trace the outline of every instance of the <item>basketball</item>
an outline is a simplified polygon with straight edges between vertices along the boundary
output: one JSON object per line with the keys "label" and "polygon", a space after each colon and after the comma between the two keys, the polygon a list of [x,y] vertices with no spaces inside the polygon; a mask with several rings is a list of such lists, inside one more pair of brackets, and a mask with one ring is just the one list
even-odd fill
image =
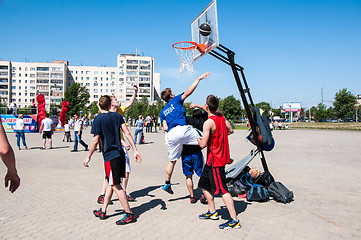
{"label": "basketball", "polygon": [[253,179],[257,179],[258,178],[260,174],[260,170],[256,168],[251,168],[249,171],[249,173],[252,178]]}
{"label": "basketball", "polygon": [[212,30],[212,28],[210,24],[208,23],[202,23],[199,27],[199,33],[203,36],[207,36],[211,34]]}

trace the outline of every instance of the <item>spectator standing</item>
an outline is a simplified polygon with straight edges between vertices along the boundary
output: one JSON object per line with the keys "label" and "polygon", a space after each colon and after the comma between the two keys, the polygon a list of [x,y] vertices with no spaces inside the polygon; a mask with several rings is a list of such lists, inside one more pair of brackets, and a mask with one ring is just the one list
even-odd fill
{"label": "spectator standing", "polygon": [[75,122],[74,125],[74,149],[70,151],[73,152],[77,152],[78,150],[78,142],[83,146],[85,147],[85,151],[89,150],[88,149],[88,145],[81,139],[83,126],[83,121],[80,119],[79,118],[77,114],[75,114],[74,117]]}
{"label": "spectator standing", "polygon": [[141,140],[143,135],[143,124],[144,126],[143,116],[141,115],[139,115],[138,119],[135,124],[136,126],[134,137],[134,142],[135,144],[137,140],[137,136],[139,135],[139,139],[138,144],[141,144]]}
{"label": "spectator standing", "polygon": [[48,149],[53,149],[52,144],[52,136],[54,128],[53,123],[53,121],[49,118],[49,114],[47,112],[45,115],[45,119],[43,119],[41,124],[39,133],[41,134],[41,130],[42,130],[43,146],[39,149],[44,150],[46,149],[46,137],[49,141],[49,144],[50,148]]}
{"label": "spectator standing", "polygon": [[21,150],[20,145],[20,138],[22,139],[23,145],[26,151],[30,149],[28,148],[25,140],[24,123],[23,118],[23,114],[19,114],[18,117],[18,118],[15,123],[15,126],[16,130],[15,130],[17,138],[17,146],[19,150]]}
{"label": "spectator standing", "polygon": [[152,121],[154,125],[155,132],[157,133],[157,118],[155,114],[152,119]]}
{"label": "spectator standing", "polygon": [[65,140],[66,137],[67,142],[72,142],[71,138],[70,127],[70,126],[67,122],[64,126],[65,132],[64,130],[63,143]]}

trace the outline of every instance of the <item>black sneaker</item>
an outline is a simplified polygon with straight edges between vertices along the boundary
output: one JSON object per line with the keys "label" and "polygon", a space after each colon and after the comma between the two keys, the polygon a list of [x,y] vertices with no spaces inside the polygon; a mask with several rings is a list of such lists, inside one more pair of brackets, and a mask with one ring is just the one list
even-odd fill
{"label": "black sneaker", "polygon": [[208,203],[203,193],[201,195],[200,202],[203,204],[208,204]]}
{"label": "black sneaker", "polygon": [[85,148],[85,151],[88,151],[88,144]]}
{"label": "black sneaker", "polygon": [[102,204],[104,203],[104,196],[106,195],[100,195],[98,198],[97,203]]}
{"label": "black sneaker", "polygon": [[78,152],[78,150],[71,150],[71,152]]}
{"label": "black sneaker", "polygon": [[106,216],[106,212],[102,212],[102,210],[100,207],[98,210],[94,210],[93,213],[95,216],[102,220],[109,218]]}
{"label": "black sneaker", "polygon": [[191,204],[195,204],[197,201],[196,197],[194,196],[195,197],[190,197],[190,202]]}
{"label": "black sneaker", "polygon": [[135,202],[136,201],[131,195],[127,195],[127,198],[128,202]]}
{"label": "black sneaker", "polygon": [[121,219],[117,221],[116,222],[117,225],[123,225],[131,223],[136,221],[136,219],[134,215],[134,214],[129,213],[125,213],[122,219]]}

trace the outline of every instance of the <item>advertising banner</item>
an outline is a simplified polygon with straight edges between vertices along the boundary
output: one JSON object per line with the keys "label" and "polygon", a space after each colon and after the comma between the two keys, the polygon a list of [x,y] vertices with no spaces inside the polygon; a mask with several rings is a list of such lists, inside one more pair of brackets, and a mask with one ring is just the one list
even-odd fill
{"label": "advertising banner", "polygon": [[[23,117],[24,125],[24,129],[25,133],[36,132],[37,121],[37,115],[24,115]],[[5,130],[5,132],[14,132],[14,128],[16,120],[18,119],[17,116],[11,115],[1,115],[1,121],[3,126]]]}
{"label": "advertising banner", "polygon": [[301,110],[301,103],[299,102],[286,102],[288,103],[283,103],[283,112],[300,112]]}

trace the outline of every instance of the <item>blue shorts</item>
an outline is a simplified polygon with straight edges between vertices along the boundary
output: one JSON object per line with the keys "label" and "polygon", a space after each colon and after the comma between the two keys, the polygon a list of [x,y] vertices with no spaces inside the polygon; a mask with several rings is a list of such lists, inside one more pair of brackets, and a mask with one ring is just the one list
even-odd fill
{"label": "blue shorts", "polygon": [[193,175],[193,171],[200,177],[201,175],[204,163],[203,159],[203,155],[201,151],[197,151],[197,152],[187,155],[182,155],[182,164],[183,172],[185,176]]}

